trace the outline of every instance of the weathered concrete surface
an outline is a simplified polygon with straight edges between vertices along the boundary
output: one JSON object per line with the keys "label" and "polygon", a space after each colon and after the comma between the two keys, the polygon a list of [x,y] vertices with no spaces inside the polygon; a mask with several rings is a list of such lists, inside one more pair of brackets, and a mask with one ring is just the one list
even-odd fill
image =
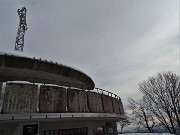
{"label": "weathered concrete surface", "polygon": [[[16,131],[18,127],[18,123],[3,123],[5,124],[0,124],[0,134],[3,135],[17,135]],[[22,129],[21,128],[21,130],[22,130]]]}
{"label": "weathered concrete surface", "polygon": [[113,113],[113,109],[112,100],[110,96],[106,95],[102,95],[103,103],[104,112],[107,113]]}
{"label": "weathered concrete surface", "polygon": [[[79,118],[63,119],[59,118],[51,120],[45,119],[46,120],[36,119],[36,121],[30,120],[22,120],[16,121],[16,120],[4,122],[0,122],[0,135],[23,135],[23,127],[26,125],[31,125],[38,124],[39,130],[39,134],[37,135],[43,135],[41,134],[46,133],[46,135],[49,135],[49,131],[51,131],[51,134],[54,135],[58,134],[58,130],[63,131],[61,130],[65,130],[64,134],[63,135],[67,134],[67,132],[72,131],[72,129],[82,128],[81,129],[80,131],[85,131],[84,134],[91,135],[93,135],[93,131],[98,127],[105,127],[105,132],[106,132],[107,123],[113,127],[115,132],[116,133],[110,135],[117,135],[116,130],[116,122],[120,120],[116,118],[107,118],[103,117],[105,118],[95,118],[97,119],[89,118]],[[75,135],[82,135],[82,133],[78,132],[72,134]],[[62,135],[62,132],[59,132],[59,135]],[[86,130],[83,129],[86,128]],[[108,135],[107,134],[107,133],[104,134]],[[33,135],[35,134],[30,134]],[[26,135],[28,135],[27,133]],[[70,130],[67,130],[68,129]],[[57,134],[54,134],[55,133]]]}
{"label": "weathered concrete surface", "polygon": [[0,99],[2,94],[2,88],[3,84],[4,83],[0,82]]}
{"label": "weathered concrete surface", "polygon": [[113,107],[114,113],[119,114],[120,114],[120,111],[119,100],[115,98],[112,98],[113,103]]}
{"label": "weathered concrete surface", "polygon": [[119,101],[120,113],[122,116],[124,114],[124,110],[123,105],[121,99],[119,99]]}
{"label": "weathered concrete surface", "polygon": [[25,113],[36,112],[37,104],[37,93],[38,87],[37,85],[25,84],[7,83],[6,86],[5,96],[4,99],[2,113]]}
{"label": "weathered concrete surface", "polygon": [[[38,124],[39,130],[39,134],[37,135],[41,135],[46,132],[46,135],[49,135],[49,131],[51,131],[51,134],[55,135],[58,134],[58,132],[56,131],[60,130],[62,131],[64,129],[66,131],[69,129],[68,132],[73,130],[71,129],[81,128],[81,132],[82,130],[82,129],[86,128],[86,132],[83,133],[89,132],[86,134],[89,135],[93,135],[93,131],[98,127],[105,127],[105,133],[106,131],[107,123],[113,127],[115,132],[116,133],[110,135],[117,135],[116,130],[116,122],[120,120],[116,118],[107,118],[103,117],[105,118],[95,118],[97,119],[89,118],[79,118],[63,119],[59,118],[51,120],[45,119],[46,120],[36,119],[36,121],[30,120],[22,120],[16,121],[16,120],[4,122],[0,122],[0,135],[23,135],[23,128],[25,125],[29,125]],[[75,135],[83,135],[81,134],[76,132]],[[59,131],[59,135],[62,135],[61,133],[63,132],[60,132]],[[65,131],[63,135],[66,134],[67,132],[66,133]],[[55,132],[56,134],[53,133]],[[105,134],[107,134],[106,132]]]}
{"label": "weathered concrete surface", "polygon": [[68,112],[88,112],[87,103],[87,98],[86,91],[79,90],[73,89],[67,89],[68,97],[68,101],[66,102],[68,102],[67,106],[68,104],[67,108],[68,106]]}
{"label": "weathered concrete surface", "polygon": [[52,86],[41,86],[40,89],[39,107],[39,111],[42,112],[61,113],[66,112],[67,101],[66,90],[65,88]]}
{"label": "weathered concrete surface", "polygon": [[[24,57],[9,55],[4,55],[0,54],[0,81],[4,82],[9,81],[13,81],[17,80],[22,81],[27,81],[31,82],[44,83],[44,79],[47,84],[51,82],[53,84],[61,85],[61,82],[66,82],[83,85],[87,89],[94,89],[94,83],[92,79],[88,76],[82,72],[73,68],[60,64],[46,61],[46,60],[28,58]],[[83,87],[78,85],[78,88]],[[68,85],[65,86],[69,86],[69,83]]]}
{"label": "weathered concrete surface", "polygon": [[96,113],[103,113],[103,108],[102,103],[101,94],[88,91],[87,94],[88,92],[87,98],[88,96],[88,104],[89,112]]}
{"label": "weathered concrete surface", "polygon": [[[112,120],[96,119],[89,118],[87,119],[82,119],[82,118],[80,119],[72,118],[72,120],[68,121],[64,121],[60,122],[54,121],[50,123],[46,122],[41,122],[40,125],[40,132],[42,132],[48,130],[66,129],[79,128],[89,127],[88,128],[88,134],[86,135],[93,135],[93,130],[97,128],[98,127],[105,127],[107,122],[111,124],[114,128],[115,131],[116,129],[116,121],[119,121],[117,120]],[[77,135],[82,135],[80,134],[74,134]],[[117,135],[115,134],[110,134],[113,135]],[[105,133],[106,135],[108,134],[106,133]]]}

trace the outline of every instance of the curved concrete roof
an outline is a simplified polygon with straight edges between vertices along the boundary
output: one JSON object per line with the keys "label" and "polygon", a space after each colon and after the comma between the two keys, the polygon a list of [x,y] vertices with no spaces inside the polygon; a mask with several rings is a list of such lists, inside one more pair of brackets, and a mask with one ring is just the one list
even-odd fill
{"label": "curved concrete roof", "polygon": [[93,81],[89,76],[82,72],[74,68],[60,64],[50,61],[33,58],[29,58],[21,56],[18,56],[6,54],[0,54],[0,80],[1,82],[12,81],[28,81],[34,83],[39,83],[54,84],[79,88],[88,89],[94,89],[95,85]]}

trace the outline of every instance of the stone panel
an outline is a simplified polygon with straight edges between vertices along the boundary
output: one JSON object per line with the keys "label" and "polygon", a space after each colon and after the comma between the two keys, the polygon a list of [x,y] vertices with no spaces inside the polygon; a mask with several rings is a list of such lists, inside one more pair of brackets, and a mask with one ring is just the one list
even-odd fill
{"label": "stone panel", "polygon": [[113,108],[115,109],[113,109],[115,114],[120,114],[120,111],[119,100],[115,98],[112,98],[113,104]]}
{"label": "stone panel", "polygon": [[41,86],[40,89],[39,107],[39,109],[40,112],[62,113],[66,112],[67,101],[66,90],[65,88],[52,86]]}
{"label": "stone panel", "polygon": [[11,83],[7,83],[6,86],[5,95],[3,105],[2,113],[27,113],[36,112],[37,106],[37,94],[38,86],[36,85],[27,84]]}
{"label": "stone panel", "polygon": [[88,112],[87,103],[87,98],[86,91],[79,90],[75,89],[68,89],[68,112]]}
{"label": "stone panel", "polygon": [[113,113],[113,109],[112,100],[110,96],[106,95],[102,95],[103,103],[104,112],[107,113]]}
{"label": "stone panel", "polygon": [[119,101],[120,113],[122,116],[124,114],[124,110],[123,105],[121,99],[119,99]]}
{"label": "stone panel", "polygon": [[103,109],[102,104],[101,94],[88,91],[88,104],[89,112],[96,113],[103,113]]}

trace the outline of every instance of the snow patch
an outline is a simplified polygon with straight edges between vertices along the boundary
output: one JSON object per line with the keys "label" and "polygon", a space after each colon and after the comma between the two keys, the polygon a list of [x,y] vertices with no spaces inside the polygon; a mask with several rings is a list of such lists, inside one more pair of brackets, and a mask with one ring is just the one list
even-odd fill
{"label": "snow patch", "polygon": [[121,135],[172,135],[174,134],[164,133],[160,134],[156,133],[128,133],[124,134],[118,134]]}

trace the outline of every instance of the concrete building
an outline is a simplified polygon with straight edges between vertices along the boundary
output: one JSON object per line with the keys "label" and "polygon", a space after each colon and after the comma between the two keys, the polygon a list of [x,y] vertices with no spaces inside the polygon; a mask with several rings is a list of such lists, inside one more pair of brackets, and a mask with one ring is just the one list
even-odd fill
{"label": "concrete building", "polygon": [[83,72],[71,67],[49,61],[6,54],[0,54],[0,86],[6,89],[1,91],[1,99],[0,99],[2,106],[0,117],[0,134],[3,135],[117,135],[117,129],[116,122],[125,119],[123,107],[120,97],[108,91],[102,89],[96,88],[92,79]]}

